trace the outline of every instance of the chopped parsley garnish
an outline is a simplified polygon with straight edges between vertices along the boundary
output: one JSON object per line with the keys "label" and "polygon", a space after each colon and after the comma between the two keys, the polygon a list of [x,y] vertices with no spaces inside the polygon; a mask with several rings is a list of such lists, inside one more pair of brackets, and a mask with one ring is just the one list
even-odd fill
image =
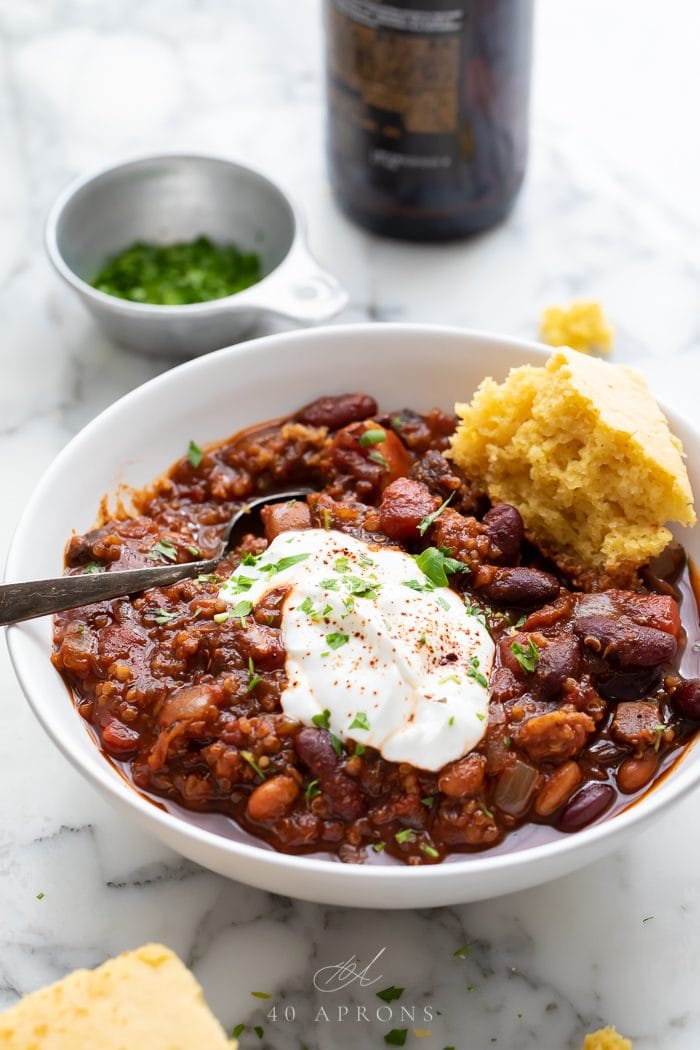
{"label": "chopped parsley garnish", "polygon": [[479,669],[480,661],[478,656],[473,656],[466,674],[484,688],[488,688],[488,681],[484,675]]}
{"label": "chopped parsley garnish", "polygon": [[427,856],[433,858],[439,857],[439,852],[433,846],[426,843],[421,843],[419,847],[422,852]]}
{"label": "chopped parsley garnish", "polygon": [[423,634],[418,640],[418,645],[422,647],[426,645],[427,643],[427,639],[425,634]]}
{"label": "chopped parsley garnish", "polygon": [[415,833],[412,829],[408,828],[395,833],[395,839],[398,844],[402,844],[414,841],[415,837]]}
{"label": "chopped parsley garnish", "polygon": [[235,594],[250,590],[254,583],[256,582],[254,578],[240,574],[231,577],[230,582],[232,592]]}
{"label": "chopped parsley garnish", "polygon": [[214,583],[221,582],[222,578],[218,575],[213,573],[211,574],[201,574],[195,577],[194,582],[198,584],[205,583]]}
{"label": "chopped parsley garnish", "polygon": [[440,516],[455,496],[454,491],[440,506],[438,509],[424,517],[418,525],[418,530],[421,536],[424,535],[427,530]]}
{"label": "chopped parsley garnish", "polygon": [[345,615],[349,614],[353,612],[355,608],[355,599],[353,595],[348,595],[343,600],[343,605],[346,611]]}
{"label": "chopped parsley garnish", "polygon": [[269,563],[259,566],[260,571],[267,573],[271,575],[281,572],[305,560],[311,555],[307,552],[295,555],[291,555],[283,558],[275,563]]}
{"label": "chopped parsley garnish", "polygon": [[389,464],[386,458],[382,453],[375,449],[374,449],[368,454],[368,459],[381,466],[385,470],[389,470]]}
{"label": "chopped parsley garnish", "polygon": [[238,1038],[246,1028],[246,1025],[243,1023],[238,1023],[233,1029],[231,1034],[233,1038]]}
{"label": "chopped parsley garnish", "polygon": [[436,597],[436,600],[441,607],[446,611],[449,611],[449,604],[443,596],[440,595]]}
{"label": "chopped parsley garnish", "polygon": [[304,792],[305,798],[309,801],[318,796],[321,792],[318,779],[312,779],[308,784]]}
{"label": "chopped parsley garnish", "polygon": [[454,726],[455,722],[455,717],[453,716],[452,715],[448,721],[448,725],[451,727]]}
{"label": "chopped parsley garnish", "polygon": [[327,709],[326,709],[320,714],[312,715],[312,721],[317,728],[329,729],[331,712]]}
{"label": "chopped parsley garnish", "polygon": [[378,582],[369,581],[356,576],[348,575],[343,581],[350,591],[350,593],[358,597],[364,597],[376,600],[382,585]]}
{"label": "chopped parsley garnish", "polygon": [[343,746],[341,741],[336,735],[329,731],[330,741],[338,757],[342,757],[343,751]]}
{"label": "chopped parsley garnish", "polygon": [[493,812],[489,809],[482,803],[480,807],[482,811],[489,819],[493,820],[494,816]]}
{"label": "chopped parsley garnish", "polygon": [[148,554],[149,557],[154,557],[159,554],[168,561],[175,562],[179,559],[177,549],[173,543],[169,540],[162,538],[154,544]]}
{"label": "chopped parsley garnish", "polygon": [[522,614],[516,621],[513,626],[517,629],[520,629],[525,623],[528,618],[527,614]]}
{"label": "chopped parsley garnish", "polygon": [[257,991],[254,991],[250,993],[252,997],[265,1000],[273,998],[270,993],[261,992]]}
{"label": "chopped parsley garnish", "polygon": [[386,440],[386,434],[384,430],[374,429],[369,429],[362,433],[359,438],[359,443],[362,448],[367,447],[382,443]]}
{"label": "chopped parsley garnish", "polygon": [[409,587],[409,588],[418,592],[431,592],[435,590],[434,585],[429,581],[422,583],[419,581],[411,578],[410,580],[402,581],[404,586]]}
{"label": "chopped parsley garnish", "polygon": [[453,957],[463,959],[471,952],[471,945],[467,944],[456,950],[453,954]]}
{"label": "chopped parsley garnish", "polygon": [[330,632],[326,637],[326,641],[331,650],[336,650],[349,642],[349,635],[338,632]]}
{"label": "chopped parsley garnish", "polygon": [[340,590],[340,581],[332,578],[328,579],[321,580],[320,586],[326,589],[336,591]]}
{"label": "chopped parsley garnish", "polygon": [[203,553],[201,549],[195,545],[191,544],[193,545],[188,545],[186,549],[194,558],[201,557]]}
{"label": "chopped parsley garnish", "polygon": [[486,716],[482,713],[480,712],[476,712],[476,716],[479,720],[483,722],[484,721]]}
{"label": "chopped parsley garnish", "polygon": [[350,724],[349,729],[360,729],[368,731],[371,729],[366,714],[363,712],[357,712],[352,723]]}
{"label": "chopped parsley garnish", "polygon": [[321,617],[324,618],[328,617],[333,610],[333,608],[330,604],[326,604],[324,608],[321,613]]}
{"label": "chopped parsley garnish", "polygon": [[376,993],[376,996],[386,1003],[389,1003],[400,999],[406,988],[400,988],[393,986],[389,987]]}
{"label": "chopped parsley garnish", "polygon": [[391,1029],[384,1037],[385,1044],[395,1046],[404,1046],[406,1042],[408,1029],[404,1028],[405,1029]]}
{"label": "chopped parsley garnish", "polygon": [[358,757],[363,755],[366,750],[366,746],[361,743],[355,743],[355,749],[354,754]]}
{"label": "chopped parsley garnish", "polygon": [[299,605],[299,610],[309,617],[314,620],[319,618],[319,614],[314,608],[312,600],[308,595]]}
{"label": "chopped parsley garnish", "polygon": [[449,585],[447,574],[452,574],[458,572],[470,572],[469,567],[445,553],[443,549],[428,547],[420,554],[414,557],[418,566],[431,582],[437,586],[445,587]]}
{"label": "chopped parsley garnish", "polygon": [[248,551],[243,557],[241,561],[241,565],[248,566],[252,566],[256,565],[258,561],[263,555],[255,555]]}
{"label": "chopped parsley garnish", "polygon": [[154,615],[154,619],[157,624],[162,625],[167,623],[178,617],[179,613],[174,611],[170,613],[161,608],[156,611]]}
{"label": "chopped parsley garnish", "polygon": [[372,844],[372,848],[374,852],[379,853],[383,852],[386,844],[383,842],[376,842]]}
{"label": "chopped parsley garnish", "polygon": [[421,804],[427,807],[431,807],[438,795],[432,795],[430,796],[426,796],[421,799]]}
{"label": "chopped parsley garnish", "polygon": [[45,896],[45,892],[41,891],[36,895],[36,900],[43,900]]}
{"label": "chopped parsley garnish", "polygon": [[105,567],[100,565],[95,562],[89,562],[83,569],[83,574],[97,574],[105,572]]}
{"label": "chopped parsley garnish", "polygon": [[189,464],[195,469],[199,468],[203,455],[203,451],[199,445],[194,440],[190,440],[188,448],[187,457]]}
{"label": "chopped parsley garnish", "polygon": [[263,680],[260,676],[256,674],[256,671],[252,657],[248,657],[248,662],[249,680],[246,692],[250,692]]}
{"label": "chopped parsley garnish", "polygon": [[461,685],[461,680],[458,675],[454,674],[450,674],[445,676],[438,681],[439,686],[448,682],[453,682],[458,685]]}
{"label": "chopped parsley garnish", "polygon": [[348,557],[344,556],[339,556],[334,563],[334,568],[335,572],[340,573],[346,573],[350,571],[350,566]]}
{"label": "chopped parsley garnish", "polygon": [[484,610],[477,604],[472,602],[465,598],[465,608],[468,615],[474,617],[482,626],[487,627],[486,618]]}
{"label": "chopped parsley garnish", "polygon": [[666,725],[661,723],[654,726],[653,731],[656,737],[654,747],[654,749],[657,753],[659,750],[661,745],[663,734],[667,727]]}
{"label": "chopped parsley garnish", "polygon": [[227,611],[214,614],[213,619],[215,623],[220,624],[227,622],[231,614]]}
{"label": "chopped parsley garnish", "polygon": [[259,766],[251,752],[243,750],[239,752],[244,759],[251,767],[258,776],[263,780],[267,777]]}
{"label": "chopped parsley garnish", "polygon": [[262,1040],[264,1035],[264,1030],[263,1026],[258,1025],[254,1026],[253,1030],[257,1036],[259,1040]]}
{"label": "chopped parsley garnish", "polygon": [[363,567],[370,567],[376,564],[375,560],[365,554],[361,554],[358,558],[358,564]]}
{"label": "chopped parsley garnish", "polygon": [[536,669],[539,659],[539,652],[532,638],[530,638],[526,647],[521,646],[518,642],[511,643],[511,650],[518,662],[521,668],[525,671],[531,673]]}

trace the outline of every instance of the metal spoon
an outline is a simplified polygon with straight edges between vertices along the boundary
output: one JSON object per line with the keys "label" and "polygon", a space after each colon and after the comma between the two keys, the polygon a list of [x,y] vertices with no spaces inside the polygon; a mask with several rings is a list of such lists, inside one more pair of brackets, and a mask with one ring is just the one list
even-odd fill
{"label": "metal spoon", "polygon": [[218,554],[212,558],[179,564],[60,577],[53,579],[0,585],[0,627],[64,610],[136,593],[152,587],[166,586],[185,579],[212,572],[228,549],[235,527],[246,515],[266,504],[288,501],[307,495],[311,490],[306,487],[252,498],[235,512],[226,526]]}

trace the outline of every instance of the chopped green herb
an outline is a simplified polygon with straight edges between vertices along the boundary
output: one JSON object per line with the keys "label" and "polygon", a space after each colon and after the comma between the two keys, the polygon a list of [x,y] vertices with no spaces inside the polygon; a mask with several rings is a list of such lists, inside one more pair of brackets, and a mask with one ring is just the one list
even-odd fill
{"label": "chopped green herb", "polygon": [[479,720],[483,722],[484,721],[486,716],[482,713],[480,712],[476,712],[476,716]]}
{"label": "chopped green herb", "polygon": [[361,554],[358,558],[358,564],[363,567],[370,567],[376,564],[375,560],[365,554]]}
{"label": "chopped green herb", "polygon": [[330,741],[336,753],[340,757],[342,757],[343,751],[343,747],[342,743],[338,737],[329,731]]}
{"label": "chopped green herb", "polygon": [[389,464],[386,458],[382,453],[375,449],[374,449],[368,454],[368,459],[381,466],[385,470],[389,470]]}
{"label": "chopped green herb", "polygon": [[320,714],[312,715],[312,721],[315,726],[319,728],[328,729],[330,725],[330,720],[331,712],[327,708]]}
{"label": "chopped green herb", "polygon": [[315,611],[312,600],[308,595],[299,605],[299,610],[312,619],[318,619],[318,613]]}
{"label": "chopped green herb", "polygon": [[262,1039],[264,1035],[264,1030],[263,1026],[258,1025],[254,1026],[253,1030],[257,1036],[259,1040],[263,1040]]}
{"label": "chopped green herb", "polygon": [[494,816],[493,812],[482,803],[480,807],[482,811],[489,819],[493,820]]}
{"label": "chopped green herb", "polygon": [[527,614],[522,614],[514,624],[515,629],[520,629],[525,623],[528,618]]}
{"label": "chopped green herb", "polygon": [[397,843],[401,844],[414,841],[415,837],[415,833],[412,829],[408,828],[395,833],[394,837]]}
{"label": "chopped green herb", "polygon": [[320,586],[326,589],[334,591],[338,591],[340,588],[340,581],[332,578],[330,579],[325,579],[321,581]]}
{"label": "chopped green herb", "polygon": [[201,574],[194,578],[194,582],[198,584],[205,583],[214,583],[221,582],[221,577],[216,574]]}
{"label": "chopped green herb", "polygon": [[100,565],[95,562],[89,562],[83,569],[83,574],[97,574],[105,572],[105,567]]}
{"label": "chopped green herb", "polygon": [[472,602],[465,597],[465,606],[467,614],[475,618],[485,627],[487,626],[486,621],[486,617],[483,609],[477,604]]}
{"label": "chopped green herb", "polygon": [[322,523],[324,530],[330,530],[331,526],[331,514],[329,508],[323,508],[321,511]]}
{"label": "chopped green herb", "polygon": [[422,647],[426,645],[427,643],[427,639],[425,634],[423,634],[418,640],[418,645]]}
{"label": "chopped green herb", "polygon": [[653,729],[656,738],[655,740],[654,749],[657,753],[659,751],[664,733],[667,727],[666,725],[661,723],[656,725]]}
{"label": "chopped green herb", "polygon": [[419,847],[422,852],[427,856],[434,858],[439,857],[439,852],[432,846],[426,843],[421,843]]}
{"label": "chopped green herb", "polygon": [[257,991],[254,991],[250,993],[252,997],[265,1000],[273,998],[270,993],[261,992]]}
{"label": "chopped green herb", "polygon": [[166,624],[179,616],[179,612],[173,612],[169,613],[161,608],[157,610],[154,616],[154,621],[160,625]]}
{"label": "chopped green herb", "polygon": [[332,613],[333,609],[332,605],[326,604],[321,614],[321,618],[326,618]]}
{"label": "chopped green herb", "polygon": [[326,642],[332,650],[336,650],[349,642],[349,635],[338,632],[330,632],[326,637]]}
{"label": "chopped green herb", "polygon": [[418,530],[421,536],[427,531],[449,505],[455,495],[454,491],[440,506],[437,510],[426,516],[422,519],[418,526]]}
{"label": "chopped green herb", "polygon": [[359,438],[359,443],[361,447],[367,447],[382,443],[386,440],[386,434],[384,430],[374,429],[369,429],[362,433]]}
{"label": "chopped green herb", "polygon": [[233,1039],[237,1039],[242,1033],[246,1029],[246,1025],[242,1023],[238,1023],[233,1029],[231,1034]]}
{"label": "chopped green herb", "polygon": [[402,988],[391,986],[376,993],[376,996],[386,1003],[389,1003],[400,999],[406,988]]}
{"label": "chopped green herb", "polygon": [[504,736],[503,739],[504,746],[507,748],[511,748],[512,742],[510,736]]}
{"label": "chopped green herb", "polygon": [[162,538],[154,544],[149,552],[149,557],[156,557],[156,552],[166,559],[175,563],[178,559],[177,547],[169,540]]}
{"label": "chopped green herb", "polygon": [[238,574],[231,577],[229,582],[232,592],[236,594],[250,590],[254,583],[256,582],[254,578],[246,576],[242,574]]}
{"label": "chopped green herb", "polygon": [[644,918],[643,918],[642,922],[645,923],[646,923],[652,920],[654,917],[655,916],[651,915]]}
{"label": "chopped green herb", "polygon": [[469,954],[470,954],[472,949],[469,944],[465,944],[460,948],[453,953],[453,957],[463,959]]}
{"label": "chopped green herb", "polygon": [[207,237],[201,235],[192,240],[159,245],[138,240],[108,259],[90,282],[97,290],[112,296],[137,302],[157,305],[176,306],[219,299],[247,288],[261,280],[263,275],[258,255],[252,252],[243,252],[233,243],[217,244]]}
{"label": "chopped green herb", "polygon": [[255,760],[251,752],[243,750],[239,752],[244,759],[251,767],[258,776],[263,780],[266,778],[266,774],[261,769]]}
{"label": "chopped green herb", "polygon": [[308,552],[290,556],[280,559],[276,564],[274,570],[276,573],[281,572],[288,568],[305,560],[310,556]]}
{"label": "chopped green herb", "polygon": [[449,603],[443,596],[439,595],[435,597],[437,602],[445,611],[449,611]]}
{"label": "chopped green herb", "polygon": [[404,1028],[405,1029],[391,1029],[384,1037],[384,1041],[387,1045],[398,1046],[405,1046],[408,1029]]}
{"label": "chopped green herb", "polygon": [[373,599],[377,598],[381,587],[381,583],[365,580],[356,576],[346,575],[343,581],[350,591],[350,593],[358,597],[364,597]]}
{"label": "chopped green herb", "polygon": [[438,681],[439,686],[448,682],[453,682],[459,685],[461,684],[461,679],[455,674],[451,674],[445,676]]}
{"label": "chopped green herb", "polygon": [[45,893],[42,891],[36,895],[36,899],[39,900],[43,900],[45,897]]}
{"label": "chopped green herb", "polygon": [[366,746],[361,743],[355,743],[355,749],[354,754],[358,757],[363,755],[366,750]]}
{"label": "chopped green herb", "polygon": [[186,549],[194,558],[201,557],[203,553],[201,549],[195,545],[188,545]]}
{"label": "chopped green herb", "polygon": [[195,469],[199,468],[203,455],[203,451],[199,445],[194,440],[190,440],[188,448],[187,457],[189,464]]}
{"label": "chopped green herb", "polygon": [[252,657],[249,657],[248,662],[249,680],[246,692],[251,692],[262,680],[261,676],[257,675]]}
{"label": "chopped green herb", "polygon": [[431,592],[435,590],[435,586],[430,581],[426,581],[422,583],[419,581],[411,578],[410,580],[402,581],[402,584],[407,587],[418,592]]}
{"label": "chopped green herb", "polygon": [[431,796],[427,796],[421,799],[421,804],[427,807],[431,807],[437,796],[432,794]]}
{"label": "chopped green herb", "polygon": [[213,619],[215,623],[220,624],[226,623],[231,614],[227,611],[214,614]]}
{"label": "chopped green herb", "polygon": [[319,783],[318,779],[313,779],[308,784],[304,792],[306,800],[310,801],[321,793],[321,789],[318,787]]}
{"label": "chopped green herb", "polygon": [[247,552],[243,557],[241,561],[241,565],[247,566],[251,566],[256,565],[259,560],[262,556],[262,554],[258,555],[255,555],[249,552]]}
{"label": "chopped green herb", "polygon": [[383,852],[386,844],[383,842],[375,842],[372,846],[373,851],[377,853]]}
{"label": "chopped green herb", "polygon": [[346,611],[345,615],[349,614],[353,612],[355,608],[355,599],[353,595],[349,595],[343,599],[343,605]]}
{"label": "chopped green herb", "polygon": [[453,716],[451,716],[448,722],[448,724],[450,727],[454,726],[455,722],[455,717]]}
{"label": "chopped green herb", "polygon": [[539,660],[539,652],[532,638],[530,638],[526,647],[521,646],[518,642],[511,643],[511,651],[516,658],[521,668],[528,673],[534,672]]}
{"label": "chopped green herb", "polygon": [[82,635],[84,633],[85,629],[85,625],[83,624],[78,624],[77,626],[77,630],[78,634]]}
{"label": "chopped green herb", "polygon": [[488,688],[488,681],[481,671],[479,670],[480,662],[479,657],[475,656],[471,661],[466,674],[484,688]]}
{"label": "chopped green herb", "polygon": [[371,729],[365,713],[363,712],[358,712],[355,716],[353,722],[350,724],[349,729],[360,729],[368,731]]}
{"label": "chopped green herb", "polygon": [[339,556],[334,563],[334,570],[338,573],[346,573],[350,571],[350,566],[348,557],[344,556]]}
{"label": "chopped green herb", "polygon": [[444,550],[433,547],[428,547],[420,554],[414,557],[418,566],[433,584],[439,587],[447,587],[449,583],[447,573],[453,574],[457,572],[470,573],[468,566],[446,554]]}

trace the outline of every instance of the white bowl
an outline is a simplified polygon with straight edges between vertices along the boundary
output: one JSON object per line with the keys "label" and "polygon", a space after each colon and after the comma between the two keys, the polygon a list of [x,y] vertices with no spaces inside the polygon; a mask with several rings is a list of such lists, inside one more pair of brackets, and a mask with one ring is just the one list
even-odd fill
{"label": "white bowl", "polygon": [[[85,531],[93,524],[101,497],[124,483],[142,486],[183,454],[191,437],[202,443],[225,437],[250,424],[280,416],[323,394],[363,390],[375,396],[384,408],[451,408],[456,398],[467,399],[486,373],[500,380],[513,365],[541,362],[550,351],[538,345],[504,337],[446,328],[386,324],[328,328],[273,336],[196,359],[162,375],[125,396],[90,423],[63,450],[41,480],[19,524],[8,558],[6,579],[20,581],[61,574],[64,545],[72,530]],[[46,618],[8,629],[10,653],[21,685],[41,724],[77,769],[135,820],[175,850],[217,872],[270,891],[328,904],[388,908],[422,907],[472,901],[526,888],[572,871],[622,844],[642,825],[678,799],[700,780],[700,749],[694,747],[659,785],[623,812],[575,834],[513,852],[456,855],[437,866],[349,865],[322,858],[279,854],[236,828],[225,837],[212,830],[222,818],[168,812],[139,795],[105,760],[73,706],[63,682],[50,663],[51,622]],[[686,445],[694,490],[700,493],[700,434],[668,412],[673,427]],[[700,561],[700,528],[678,532],[690,555]]]}

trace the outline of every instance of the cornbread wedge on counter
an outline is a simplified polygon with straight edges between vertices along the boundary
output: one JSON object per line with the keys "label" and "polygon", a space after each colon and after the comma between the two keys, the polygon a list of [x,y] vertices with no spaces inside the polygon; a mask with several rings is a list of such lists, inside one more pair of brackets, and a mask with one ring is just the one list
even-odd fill
{"label": "cornbread wedge on counter", "polygon": [[680,442],[673,434],[641,375],[629,367],[609,364],[562,347],[541,367],[527,365],[513,369],[501,385],[488,377],[480,384],[470,404],[455,405],[460,422],[452,441],[451,454],[455,462],[488,493],[492,500],[514,504],[522,515],[528,537],[581,586],[630,584],[638,569],[660,553],[672,537],[665,523],[695,524],[693,498]]}
{"label": "cornbread wedge on counter", "polygon": [[206,1005],[200,985],[175,954],[160,944],[148,944],[133,951],[123,953],[94,970],[79,970],[60,981],[27,996],[14,1007],[0,1015],[0,1049],[5,1050],[135,1050],[235,1050],[236,1043],[228,1040]]}
{"label": "cornbread wedge on counter", "polygon": [[607,1027],[586,1035],[581,1050],[632,1050],[632,1043],[627,1039],[618,1034],[614,1027]]}

